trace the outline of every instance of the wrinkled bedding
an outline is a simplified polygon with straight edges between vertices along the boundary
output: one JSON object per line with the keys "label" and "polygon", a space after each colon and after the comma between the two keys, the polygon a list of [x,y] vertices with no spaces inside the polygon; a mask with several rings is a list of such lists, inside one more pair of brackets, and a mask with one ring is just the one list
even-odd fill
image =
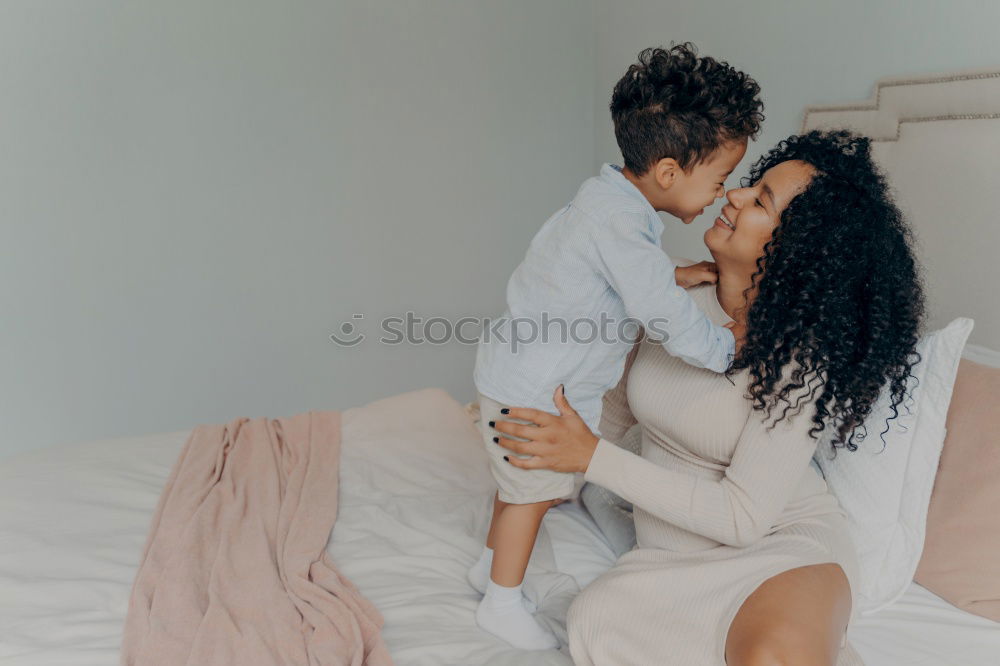
{"label": "wrinkled bedding", "polygon": [[[519,653],[477,628],[473,616],[478,597],[465,580],[465,572],[479,554],[488,526],[493,485],[476,428],[463,407],[443,390],[423,389],[343,411],[339,515],[326,548],[333,562],[384,615],[383,637],[396,664],[428,666],[571,665],[567,649]],[[0,664],[14,666],[113,666],[117,664],[129,594],[158,498],[190,430],[43,449],[0,460]],[[869,666],[996,666],[1000,652],[1000,625],[960,611],[914,584],[903,598],[887,610],[858,622],[851,638]],[[577,592],[608,568],[616,558],[590,516],[575,502],[556,507],[546,516],[525,582],[525,592],[539,604],[542,619],[565,641],[565,611]]]}

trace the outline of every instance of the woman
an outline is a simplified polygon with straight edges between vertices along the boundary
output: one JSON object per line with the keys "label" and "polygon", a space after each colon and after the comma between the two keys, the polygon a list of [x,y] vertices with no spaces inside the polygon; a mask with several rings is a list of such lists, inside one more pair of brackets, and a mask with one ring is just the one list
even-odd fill
{"label": "woman", "polygon": [[[906,227],[870,157],[869,140],[845,132],[811,133],[786,139],[754,165],[742,188],[730,191],[721,216],[703,237],[718,267],[718,282],[690,290],[692,295],[716,323],[740,322],[748,332],[726,376],[683,364],[654,342],[641,339],[632,349],[620,384],[605,396],[600,438],[591,433],[557,389],[560,417],[531,409],[511,409],[510,416],[536,425],[497,422],[501,445],[532,458],[509,457],[510,465],[578,473],[634,503],[637,546],[576,598],[567,616],[571,653],[577,664],[651,665],[862,664],[844,635],[854,611],[850,590],[858,581],[858,563],[841,508],[809,464],[821,432],[834,448],[856,449],[865,434],[862,424],[883,386],[889,385],[894,407],[902,402],[923,314],[923,299]],[[642,425],[642,457],[614,445],[636,421]]]}

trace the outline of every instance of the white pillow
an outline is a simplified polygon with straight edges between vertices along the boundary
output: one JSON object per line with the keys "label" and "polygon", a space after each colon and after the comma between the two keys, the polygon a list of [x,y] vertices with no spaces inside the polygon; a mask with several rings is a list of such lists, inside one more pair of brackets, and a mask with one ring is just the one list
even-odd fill
{"label": "white pillow", "polygon": [[860,589],[852,592],[861,615],[869,615],[891,604],[903,594],[913,579],[923,547],[929,503],[945,435],[945,422],[961,353],[974,324],[970,318],[957,318],[946,327],[923,336],[916,347],[922,360],[913,368],[907,395],[884,436],[885,447],[880,436],[891,413],[888,393],[885,389],[865,422],[867,435],[855,452],[840,449],[834,457],[828,439],[821,438],[815,457],[829,487],[847,513],[852,538],[860,559]]}

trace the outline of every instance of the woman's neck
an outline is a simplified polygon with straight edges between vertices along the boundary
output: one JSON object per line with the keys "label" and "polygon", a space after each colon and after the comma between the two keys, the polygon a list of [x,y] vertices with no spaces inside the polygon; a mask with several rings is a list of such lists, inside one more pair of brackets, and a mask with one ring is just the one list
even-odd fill
{"label": "woman's neck", "polygon": [[745,294],[744,292],[750,287],[755,269],[741,269],[737,267],[727,266],[720,264],[718,268],[719,277],[716,286],[716,294],[719,304],[729,317],[738,322],[745,323],[747,312],[754,296],[753,292]]}

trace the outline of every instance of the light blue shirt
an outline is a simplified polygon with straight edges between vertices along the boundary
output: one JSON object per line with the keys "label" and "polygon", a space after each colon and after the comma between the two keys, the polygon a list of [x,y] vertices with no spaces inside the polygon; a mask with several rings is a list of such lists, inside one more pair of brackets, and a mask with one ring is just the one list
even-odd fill
{"label": "light blue shirt", "polygon": [[563,382],[568,401],[597,434],[604,393],[618,383],[640,324],[648,338],[660,341],[668,352],[693,365],[721,372],[729,366],[736,347],[732,331],[712,323],[675,279],[675,265],[660,246],[664,224],[646,198],[622,173],[618,165],[604,164],[599,175],[586,180],[570,203],[549,218],[534,237],[523,260],[507,283],[507,310],[484,330],[477,348],[474,381],[479,392],[501,403],[558,413],[552,399],[556,387]]}

